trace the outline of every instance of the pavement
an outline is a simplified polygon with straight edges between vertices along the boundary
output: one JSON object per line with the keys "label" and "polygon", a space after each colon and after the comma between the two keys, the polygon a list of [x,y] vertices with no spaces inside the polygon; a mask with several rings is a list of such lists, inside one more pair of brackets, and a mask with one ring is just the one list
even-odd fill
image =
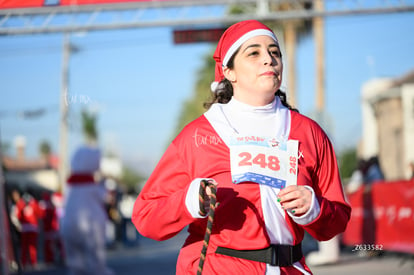
{"label": "pavement", "polygon": [[[133,275],[138,274],[149,275],[174,275],[176,261],[180,248],[186,237],[186,232],[182,232],[172,239],[161,242],[155,241],[141,237],[138,245],[133,247],[126,247],[119,245],[107,251],[107,260],[109,267],[113,270],[116,275]],[[414,255],[385,252],[379,255],[369,257],[360,255],[349,248],[342,248],[340,261],[334,264],[322,266],[310,266],[314,275],[343,275],[356,274],[369,275],[373,274],[378,275],[401,275],[414,274]],[[27,270],[21,273],[23,275],[66,275],[66,269],[62,266],[42,266],[41,263],[36,270]],[[304,251],[305,255],[316,246],[306,245]],[[9,275],[16,275],[19,273],[13,272]]]}
{"label": "pavement", "polygon": [[414,259],[413,255],[408,255],[392,253],[385,253],[381,255],[372,257],[362,257],[353,252],[342,252],[339,262],[330,265],[318,266],[309,266],[312,272],[316,275],[333,275],[331,274],[340,275],[359,274],[366,275],[403,275],[414,274]]}

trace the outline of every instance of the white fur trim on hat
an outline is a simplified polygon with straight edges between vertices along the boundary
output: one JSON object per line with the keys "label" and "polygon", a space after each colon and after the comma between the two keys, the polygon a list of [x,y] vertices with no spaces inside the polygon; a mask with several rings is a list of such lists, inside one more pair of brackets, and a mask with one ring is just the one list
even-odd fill
{"label": "white fur trim on hat", "polygon": [[278,41],[276,37],[272,31],[265,29],[256,29],[246,33],[242,36],[235,42],[234,42],[228,50],[223,60],[222,65],[223,67],[227,66],[227,64],[232,55],[233,55],[242,44],[251,38],[257,36],[263,35],[270,36],[278,45]]}
{"label": "white fur trim on hat", "polygon": [[220,82],[214,81],[216,82],[212,82],[211,84],[211,88],[210,86],[212,92],[215,93],[220,89],[223,89],[224,88],[224,84]]}
{"label": "white fur trim on hat", "polygon": [[210,88],[212,92],[216,92],[216,90],[219,84],[219,82],[215,81],[211,83]]}

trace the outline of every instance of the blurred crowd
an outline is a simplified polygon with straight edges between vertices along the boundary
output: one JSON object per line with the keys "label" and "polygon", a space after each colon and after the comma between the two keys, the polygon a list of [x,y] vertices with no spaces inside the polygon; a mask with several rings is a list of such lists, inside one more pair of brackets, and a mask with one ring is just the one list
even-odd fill
{"label": "blurred crowd", "polygon": [[[9,217],[10,239],[9,245],[12,252],[11,269],[16,271],[36,269],[45,265],[65,265],[67,258],[65,254],[64,243],[61,230],[61,220],[65,211],[64,198],[60,192],[54,192],[47,190],[40,191],[35,188],[28,188],[24,189],[14,186],[8,186],[7,191],[7,209]],[[119,246],[132,247],[138,245],[138,233],[131,222],[131,213],[136,196],[136,192],[123,190],[112,180],[105,180],[98,184],[107,192],[102,206],[106,214],[105,243],[107,249],[114,249]]]}
{"label": "blurred crowd", "polygon": [[378,156],[374,156],[368,159],[359,159],[358,162],[357,167],[353,173],[346,187],[346,193],[350,194],[356,191],[362,184],[368,185],[373,183],[377,181],[384,180],[384,176],[382,170],[380,166]]}
{"label": "blurred crowd", "polygon": [[7,193],[7,203],[10,220],[10,232],[14,256],[13,264],[15,268],[36,268],[41,255],[42,261],[46,264],[60,264],[64,262],[64,253],[62,241],[59,232],[59,219],[62,209],[62,197],[60,193],[54,193],[47,191],[42,191],[40,195],[33,189],[22,190],[16,187],[12,187]]}

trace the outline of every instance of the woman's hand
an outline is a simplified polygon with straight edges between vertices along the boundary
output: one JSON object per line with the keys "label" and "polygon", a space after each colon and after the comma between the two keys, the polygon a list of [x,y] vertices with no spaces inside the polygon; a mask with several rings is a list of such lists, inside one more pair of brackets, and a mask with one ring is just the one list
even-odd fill
{"label": "woman's hand", "polygon": [[[211,179],[206,179],[203,181],[207,182],[207,183],[202,193],[203,193],[202,197],[203,201],[203,209],[200,209],[201,213],[203,213],[203,211],[206,215],[209,211],[210,207],[210,199],[213,194],[212,189],[212,188],[216,189],[217,187],[217,183],[215,180]],[[202,184],[201,182],[200,185]]]}
{"label": "woman's hand", "polygon": [[300,216],[306,213],[310,209],[312,201],[312,193],[310,190],[303,186],[292,185],[280,190],[277,201],[281,204],[282,208],[288,211],[297,216]]}

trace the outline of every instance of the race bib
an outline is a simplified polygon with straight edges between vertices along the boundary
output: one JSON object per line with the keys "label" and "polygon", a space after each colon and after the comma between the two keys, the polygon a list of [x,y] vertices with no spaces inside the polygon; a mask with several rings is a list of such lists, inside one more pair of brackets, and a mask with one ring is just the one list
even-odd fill
{"label": "race bib", "polygon": [[230,150],[231,172],[233,183],[238,184],[244,182],[253,182],[268,185],[280,189],[290,185],[296,185],[297,181],[298,145],[298,141],[294,140],[283,141],[279,141],[273,138],[249,137],[236,137],[229,143]]}

